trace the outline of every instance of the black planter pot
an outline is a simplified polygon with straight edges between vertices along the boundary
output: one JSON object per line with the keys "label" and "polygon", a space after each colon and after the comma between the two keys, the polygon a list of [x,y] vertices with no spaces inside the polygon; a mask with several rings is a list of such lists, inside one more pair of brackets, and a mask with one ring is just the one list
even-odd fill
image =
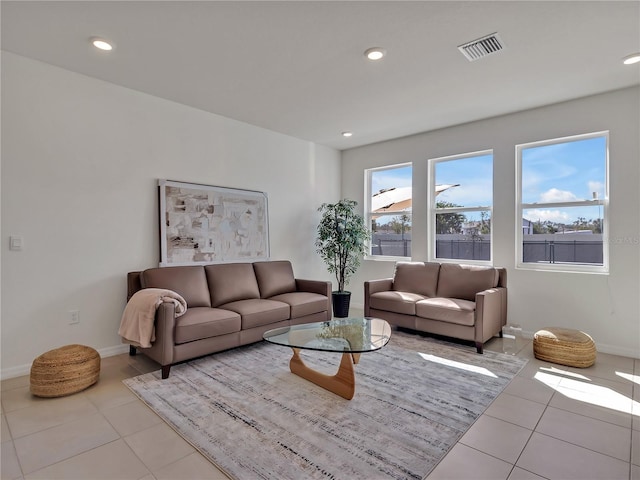
{"label": "black planter pot", "polygon": [[337,318],[343,318],[348,317],[349,313],[349,308],[350,302],[351,292],[347,291],[332,291],[333,316]]}

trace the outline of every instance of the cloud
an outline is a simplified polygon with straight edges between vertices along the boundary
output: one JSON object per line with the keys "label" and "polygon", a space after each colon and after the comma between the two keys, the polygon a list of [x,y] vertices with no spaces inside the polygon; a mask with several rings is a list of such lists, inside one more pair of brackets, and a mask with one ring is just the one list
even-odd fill
{"label": "cloud", "polygon": [[556,188],[552,188],[540,194],[540,202],[544,203],[565,202],[576,201],[581,199],[575,196],[572,192],[560,190]]}
{"label": "cloud", "polygon": [[541,222],[550,221],[556,223],[565,223],[571,220],[570,219],[569,215],[565,212],[558,210],[554,210],[534,209],[532,210],[527,210],[525,213],[527,219],[534,222],[541,221]]}

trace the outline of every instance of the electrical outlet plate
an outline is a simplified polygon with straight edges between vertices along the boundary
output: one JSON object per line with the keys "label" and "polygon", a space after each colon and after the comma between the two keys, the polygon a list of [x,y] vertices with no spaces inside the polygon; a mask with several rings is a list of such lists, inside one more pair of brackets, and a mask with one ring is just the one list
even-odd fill
{"label": "electrical outlet plate", "polygon": [[72,310],[74,311],[69,311],[69,324],[73,325],[74,324],[78,324],[80,321],[79,315],[79,311],[77,310]]}

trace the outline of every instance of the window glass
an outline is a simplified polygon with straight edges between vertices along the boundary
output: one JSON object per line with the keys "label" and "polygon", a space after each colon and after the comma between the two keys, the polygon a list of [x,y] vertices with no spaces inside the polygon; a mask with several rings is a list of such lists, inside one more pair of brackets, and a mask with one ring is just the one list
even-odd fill
{"label": "window glass", "polygon": [[433,237],[431,252],[431,258],[437,260],[460,260],[466,263],[481,262],[491,262],[493,182],[493,156],[491,152],[477,153],[431,160],[431,218]]}
{"label": "window glass", "polygon": [[441,203],[452,204],[458,207],[468,207],[491,206],[493,195],[493,160],[492,153],[457,159],[456,158],[435,162],[435,187],[436,201]]}
{"label": "window glass", "polygon": [[[582,140],[566,141],[544,145],[526,147],[522,149],[522,203],[560,203],[590,200],[604,195],[606,158],[606,137],[599,136]],[[557,221],[567,221],[566,217],[557,217]]]}
{"label": "window glass", "polygon": [[372,234],[370,255],[375,256],[404,257],[411,257],[412,196],[412,164],[403,164],[394,166],[369,170],[365,172],[368,184],[367,215]]}
{"label": "window glass", "polygon": [[606,271],[607,253],[603,238],[606,227],[607,187],[607,150],[608,134],[598,133],[517,146],[520,176],[518,180],[520,192],[518,242],[518,266],[545,269]]}

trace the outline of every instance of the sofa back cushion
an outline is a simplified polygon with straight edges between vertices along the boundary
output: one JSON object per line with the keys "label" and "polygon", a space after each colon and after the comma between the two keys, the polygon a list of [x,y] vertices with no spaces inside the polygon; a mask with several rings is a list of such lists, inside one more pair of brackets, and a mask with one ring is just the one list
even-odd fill
{"label": "sofa back cushion", "polygon": [[141,273],[141,284],[143,288],[157,288],[168,289],[176,292],[184,298],[188,307],[210,307],[211,303],[210,296],[204,269],[202,266],[177,266],[173,267],[164,267],[147,269]]}
{"label": "sofa back cushion", "polygon": [[436,294],[440,264],[433,262],[396,262],[393,285],[393,290],[398,291],[410,292],[429,297],[435,297]]}
{"label": "sofa back cushion", "polygon": [[476,293],[498,286],[499,272],[495,268],[491,267],[465,265],[445,263],[441,265],[437,293],[437,297],[456,298],[474,301]]}
{"label": "sofa back cushion", "polygon": [[251,263],[232,263],[224,264],[208,265],[204,267],[209,287],[211,299],[211,306],[216,307],[228,303],[240,300],[251,299],[260,299],[260,293],[254,272],[253,267]]}
{"label": "sofa back cushion", "polygon": [[296,291],[296,283],[291,263],[288,261],[264,261],[262,262],[255,262],[253,266],[259,289],[261,298],[268,298],[277,295]]}

